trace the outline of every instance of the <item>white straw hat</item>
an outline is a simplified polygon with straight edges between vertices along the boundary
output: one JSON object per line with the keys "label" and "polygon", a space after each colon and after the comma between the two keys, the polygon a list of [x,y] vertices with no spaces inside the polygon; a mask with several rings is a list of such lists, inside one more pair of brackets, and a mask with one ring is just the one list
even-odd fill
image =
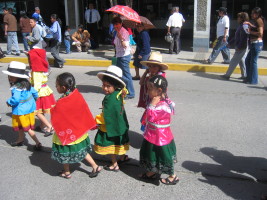
{"label": "white straw hat", "polygon": [[162,54],[159,52],[152,52],[150,56],[147,61],[141,61],[140,63],[145,66],[150,67],[146,64],[155,64],[160,66],[161,68],[161,70],[166,70],[168,69],[168,65],[163,63],[162,62]]}
{"label": "white straw hat", "polygon": [[1,71],[5,74],[15,77],[22,78],[29,78],[28,73],[26,70],[26,65],[24,63],[15,61],[11,61],[9,65],[7,70],[5,70]]}
{"label": "white straw hat", "polygon": [[126,86],[126,85],[122,79],[122,70],[118,67],[114,65],[110,65],[112,66],[109,66],[105,72],[99,72],[97,75],[97,76],[101,81],[103,78],[103,76],[107,76],[112,78],[116,80],[121,83],[122,88]]}

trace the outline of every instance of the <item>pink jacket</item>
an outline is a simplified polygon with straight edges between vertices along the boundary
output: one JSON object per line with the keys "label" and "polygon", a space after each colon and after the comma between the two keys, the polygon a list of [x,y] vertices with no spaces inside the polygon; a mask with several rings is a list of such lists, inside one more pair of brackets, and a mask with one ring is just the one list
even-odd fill
{"label": "pink jacket", "polygon": [[166,99],[166,100],[161,101],[155,106],[149,105],[147,108],[143,117],[143,121],[146,125],[144,134],[144,138],[149,142],[155,145],[159,146],[163,146],[169,144],[173,139],[171,128],[170,129],[171,116],[174,112],[174,108],[175,104],[170,99]]}

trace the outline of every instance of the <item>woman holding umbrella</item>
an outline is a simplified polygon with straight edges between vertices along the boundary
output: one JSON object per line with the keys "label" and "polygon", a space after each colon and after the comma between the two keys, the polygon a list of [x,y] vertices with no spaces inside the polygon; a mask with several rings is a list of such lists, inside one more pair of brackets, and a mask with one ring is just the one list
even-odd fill
{"label": "woman holding umbrella", "polygon": [[147,61],[151,51],[150,44],[150,37],[148,33],[145,29],[144,23],[142,22],[141,24],[137,24],[136,27],[136,28],[139,33],[136,39],[137,45],[136,51],[134,55],[134,62],[133,64],[135,67],[136,76],[131,79],[135,80],[140,80],[139,68],[143,69],[147,69],[146,67],[141,64],[140,65],[140,61]]}
{"label": "woman holding umbrella", "polygon": [[112,23],[117,33],[114,40],[115,49],[116,49],[117,66],[122,69],[123,73],[123,80],[126,84],[126,87],[129,93],[125,98],[126,99],[130,99],[134,98],[135,94],[134,88],[133,86],[132,77],[130,71],[129,65],[131,57],[130,53],[131,49],[129,42],[129,35],[128,31],[124,28],[122,26],[122,21],[120,17],[116,17],[112,19]]}

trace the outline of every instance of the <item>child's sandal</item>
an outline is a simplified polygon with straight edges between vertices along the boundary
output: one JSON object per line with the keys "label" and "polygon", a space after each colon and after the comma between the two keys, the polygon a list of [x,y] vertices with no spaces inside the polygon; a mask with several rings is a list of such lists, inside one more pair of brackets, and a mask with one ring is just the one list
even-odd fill
{"label": "child's sandal", "polygon": [[67,179],[70,179],[72,177],[71,174],[66,174],[66,172],[62,171],[63,172],[59,174],[59,177]]}
{"label": "child's sandal", "polygon": [[[179,179],[176,175],[171,182],[168,176],[166,179],[160,179],[161,182],[166,185],[176,185],[179,181]],[[165,182],[162,181],[165,180]]]}
{"label": "child's sandal", "polygon": [[98,175],[102,169],[102,167],[101,169],[99,165],[94,172],[94,170],[92,170],[92,171],[89,175],[90,178],[94,178],[98,176]]}

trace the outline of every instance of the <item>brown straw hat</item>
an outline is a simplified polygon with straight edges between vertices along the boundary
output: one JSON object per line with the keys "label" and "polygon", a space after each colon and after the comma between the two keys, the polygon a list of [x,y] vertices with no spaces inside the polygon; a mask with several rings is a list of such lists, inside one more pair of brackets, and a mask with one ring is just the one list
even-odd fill
{"label": "brown straw hat", "polygon": [[150,56],[147,61],[141,61],[140,63],[145,66],[150,67],[146,64],[150,64],[159,65],[161,68],[161,70],[166,70],[168,69],[168,65],[163,63],[162,62],[162,56],[160,52],[152,52]]}

